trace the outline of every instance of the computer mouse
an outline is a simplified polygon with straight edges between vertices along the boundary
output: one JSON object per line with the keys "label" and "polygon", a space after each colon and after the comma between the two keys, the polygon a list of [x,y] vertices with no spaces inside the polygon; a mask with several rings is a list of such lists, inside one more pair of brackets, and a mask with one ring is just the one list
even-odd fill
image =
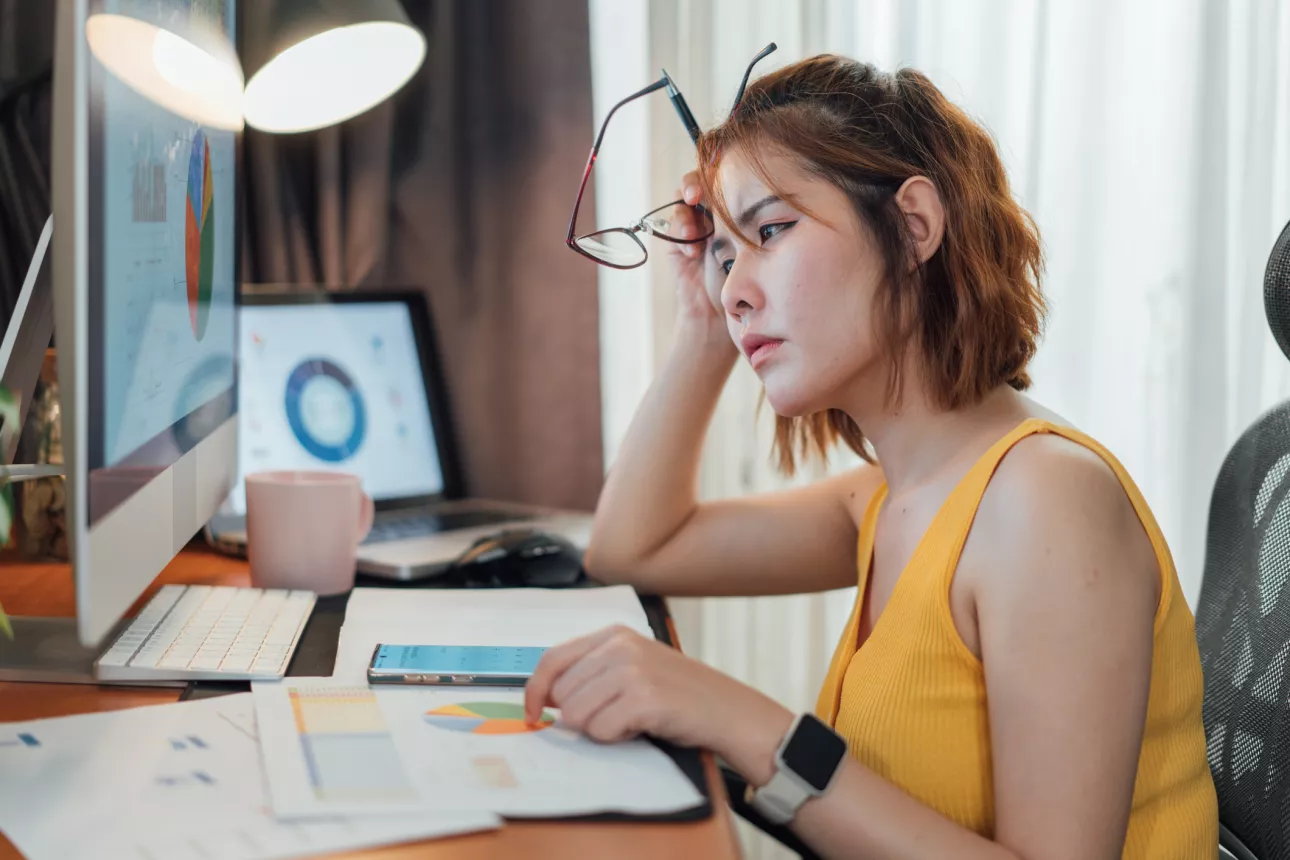
{"label": "computer mouse", "polygon": [[560,536],[528,528],[512,528],[485,536],[476,541],[449,566],[443,577],[463,587],[568,587],[583,584],[586,578],[582,568],[582,552],[570,541]]}

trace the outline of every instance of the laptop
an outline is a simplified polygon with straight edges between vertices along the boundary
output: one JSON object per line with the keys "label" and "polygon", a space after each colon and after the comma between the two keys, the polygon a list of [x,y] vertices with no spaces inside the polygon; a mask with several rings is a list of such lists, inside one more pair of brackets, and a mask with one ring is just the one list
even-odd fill
{"label": "laptop", "polygon": [[358,550],[357,567],[361,574],[399,580],[419,579],[439,573],[480,538],[509,527],[526,527],[560,535],[585,548],[590,532],[590,514],[464,497],[454,435],[428,304],[419,289],[335,293],[311,291],[251,291],[242,296],[239,310],[239,470],[235,487],[205,531],[208,541],[220,551],[245,553],[245,473],[283,469],[330,470],[358,474],[375,503],[376,515],[371,533]]}

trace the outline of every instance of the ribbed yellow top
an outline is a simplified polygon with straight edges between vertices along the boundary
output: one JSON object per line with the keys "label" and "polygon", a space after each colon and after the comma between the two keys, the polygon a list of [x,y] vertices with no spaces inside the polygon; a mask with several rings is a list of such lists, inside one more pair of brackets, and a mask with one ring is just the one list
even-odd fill
{"label": "ribbed yellow top", "polygon": [[817,703],[817,713],[847,740],[851,755],[891,783],[965,827],[992,838],[994,827],[991,747],[983,666],[959,637],[949,606],[950,583],[982,495],[1001,458],[1020,440],[1034,433],[1055,433],[1094,451],[1114,470],[1149,535],[1161,568],[1162,587],[1154,624],[1154,645],[1148,710],[1123,858],[1213,859],[1217,844],[1217,800],[1208,764],[1201,710],[1203,683],[1193,617],[1183,598],[1167,544],[1142,495],[1120,463],[1101,445],[1080,432],[1035,418],[1020,424],[982,456],[946,500],[910,560],[863,648],[858,648],[859,620],[872,557],[877,514],[888,489],[884,483],[869,504],[859,535],[859,594]]}

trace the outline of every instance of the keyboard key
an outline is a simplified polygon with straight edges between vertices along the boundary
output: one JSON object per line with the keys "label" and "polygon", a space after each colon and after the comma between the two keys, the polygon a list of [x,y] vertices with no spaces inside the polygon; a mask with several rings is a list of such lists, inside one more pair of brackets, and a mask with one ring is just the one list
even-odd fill
{"label": "keyboard key", "polygon": [[230,654],[224,658],[222,663],[219,667],[221,671],[229,672],[244,673],[249,671],[252,665],[254,658],[253,654],[238,655]]}
{"label": "keyboard key", "polygon": [[99,658],[98,662],[100,665],[119,666],[126,666],[133,652],[128,650],[120,650],[113,648]]}

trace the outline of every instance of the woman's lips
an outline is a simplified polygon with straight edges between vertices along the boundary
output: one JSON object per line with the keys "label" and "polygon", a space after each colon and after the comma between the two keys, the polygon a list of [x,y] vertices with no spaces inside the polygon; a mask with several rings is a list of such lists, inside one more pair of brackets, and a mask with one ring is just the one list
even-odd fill
{"label": "woman's lips", "polygon": [[769,360],[776,352],[783,342],[782,340],[763,338],[757,338],[755,342],[746,344],[746,350],[751,367],[755,370],[762,364]]}

